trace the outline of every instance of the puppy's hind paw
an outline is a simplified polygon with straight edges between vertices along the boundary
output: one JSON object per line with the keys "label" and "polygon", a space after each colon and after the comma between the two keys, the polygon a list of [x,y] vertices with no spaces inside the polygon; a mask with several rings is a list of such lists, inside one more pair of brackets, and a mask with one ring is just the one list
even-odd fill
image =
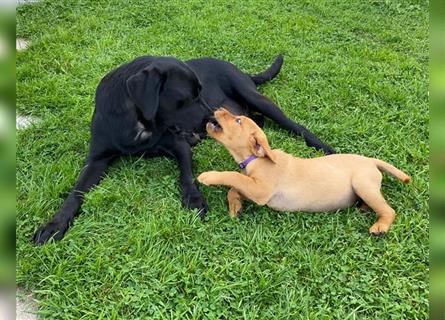
{"label": "puppy's hind paw", "polygon": [[241,204],[230,204],[229,207],[229,215],[231,218],[235,218],[239,216],[242,212],[242,208]]}
{"label": "puppy's hind paw", "polygon": [[368,233],[374,236],[380,236],[386,234],[389,230],[389,225],[383,223],[377,222],[372,226],[371,226]]}

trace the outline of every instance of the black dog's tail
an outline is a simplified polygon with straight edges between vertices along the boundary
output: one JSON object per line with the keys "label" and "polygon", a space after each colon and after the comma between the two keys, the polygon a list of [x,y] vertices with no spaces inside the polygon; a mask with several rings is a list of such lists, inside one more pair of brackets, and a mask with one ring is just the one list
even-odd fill
{"label": "black dog's tail", "polygon": [[279,73],[283,63],[283,55],[279,54],[275,59],[275,60],[271,66],[266,70],[265,71],[255,75],[250,76],[253,81],[256,85],[259,85],[264,83],[272,79]]}

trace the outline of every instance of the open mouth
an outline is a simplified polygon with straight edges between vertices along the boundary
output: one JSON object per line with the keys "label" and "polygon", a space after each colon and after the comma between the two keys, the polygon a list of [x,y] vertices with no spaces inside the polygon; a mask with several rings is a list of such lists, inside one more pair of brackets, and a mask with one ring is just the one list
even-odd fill
{"label": "open mouth", "polygon": [[219,123],[215,120],[217,119],[212,119],[207,123],[207,127],[211,130],[215,132],[221,132],[223,130]]}

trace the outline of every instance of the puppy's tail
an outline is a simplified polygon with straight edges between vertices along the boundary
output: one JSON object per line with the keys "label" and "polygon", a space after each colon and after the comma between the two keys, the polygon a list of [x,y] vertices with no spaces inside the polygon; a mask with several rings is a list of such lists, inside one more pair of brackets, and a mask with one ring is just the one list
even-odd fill
{"label": "puppy's tail", "polygon": [[264,83],[272,79],[279,73],[283,63],[283,55],[279,54],[275,59],[273,63],[268,69],[263,72],[253,75],[250,76],[253,81],[256,85],[259,85]]}
{"label": "puppy's tail", "polygon": [[378,159],[374,159],[376,165],[380,171],[384,171],[399,179],[400,180],[405,183],[409,183],[411,180],[410,176],[409,176],[402,171],[398,169],[392,165],[388,163]]}

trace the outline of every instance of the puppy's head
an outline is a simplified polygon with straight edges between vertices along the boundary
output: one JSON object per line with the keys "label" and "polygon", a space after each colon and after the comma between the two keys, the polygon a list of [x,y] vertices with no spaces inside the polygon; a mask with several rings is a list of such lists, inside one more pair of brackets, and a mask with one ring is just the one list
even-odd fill
{"label": "puppy's head", "polygon": [[206,128],[209,135],[225,146],[232,155],[236,158],[243,158],[252,154],[258,157],[267,157],[275,163],[275,158],[268,143],[267,138],[263,131],[258,127],[254,121],[247,117],[243,116],[235,116],[225,109],[221,108],[214,112],[215,120],[207,123]]}

